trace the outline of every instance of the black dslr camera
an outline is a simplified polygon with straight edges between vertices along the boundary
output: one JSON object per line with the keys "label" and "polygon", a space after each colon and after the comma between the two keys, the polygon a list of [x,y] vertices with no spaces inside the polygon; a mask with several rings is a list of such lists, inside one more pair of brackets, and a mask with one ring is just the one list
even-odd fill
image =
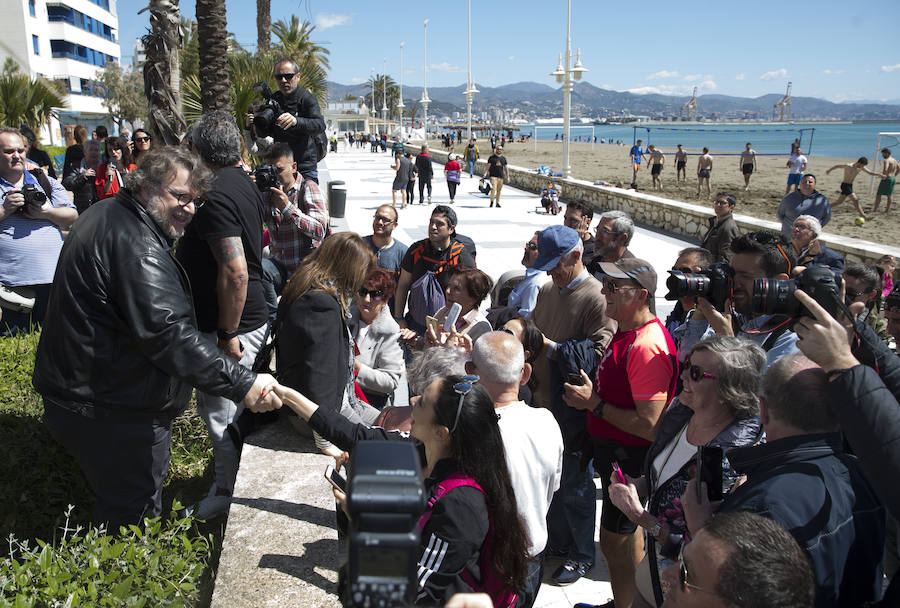
{"label": "black dslr camera", "polygon": [[254,90],[258,92],[266,101],[265,105],[260,106],[254,114],[253,123],[257,137],[269,137],[274,135],[274,130],[276,126],[276,119],[285,111],[275,98],[266,81],[259,81],[254,86]]}
{"label": "black dslr camera", "polygon": [[25,204],[17,210],[20,213],[24,213],[27,206],[32,206],[40,208],[44,205],[47,200],[47,196],[43,190],[33,184],[24,184],[19,190],[22,194],[25,200]]}
{"label": "black dslr camera", "polygon": [[280,187],[279,174],[277,168],[271,164],[266,163],[258,166],[253,172],[258,190],[266,193],[271,187]]}
{"label": "black dslr camera", "polygon": [[386,608],[413,605],[417,588],[417,564],[420,548],[419,518],[424,509],[425,499],[418,454],[412,443],[397,441],[361,441],[353,452],[347,506],[352,521],[348,539],[348,565],[343,604],[349,607],[377,606]]}
{"label": "black dslr camera", "polygon": [[734,271],[726,262],[717,262],[702,270],[698,273],[686,273],[676,270],[670,270],[666,283],[669,292],[665,295],[665,299],[672,301],[687,297],[702,297],[709,301],[717,310],[724,311],[724,302],[732,296],[734,280]]}
{"label": "black dslr camera", "polygon": [[783,280],[767,278],[755,278],[751,300],[752,312],[760,314],[780,314],[792,317],[813,316],[794,296],[796,291],[800,290],[808,294],[834,318],[838,318],[842,303],[840,297],[842,278],[826,267],[811,267],[804,270],[795,280]]}

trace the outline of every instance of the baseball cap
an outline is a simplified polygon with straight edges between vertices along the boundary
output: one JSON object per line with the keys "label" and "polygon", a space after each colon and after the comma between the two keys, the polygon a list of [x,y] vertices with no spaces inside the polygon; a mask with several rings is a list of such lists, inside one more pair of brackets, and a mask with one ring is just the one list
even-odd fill
{"label": "baseball cap", "polygon": [[637,258],[624,258],[615,263],[607,262],[602,262],[598,264],[600,270],[603,274],[612,278],[627,279],[635,280],[638,284],[649,292],[648,299],[650,311],[655,315],[655,294],[657,283],[657,273],[650,263],[644,260]]}
{"label": "baseball cap", "polygon": [[559,262],[563,255],[572,250],[581,239],[576,231],[563,225],[554,225],[545,229],[538,234],[538,256],[533,266],[536,270],[545,271],[553,269]]}

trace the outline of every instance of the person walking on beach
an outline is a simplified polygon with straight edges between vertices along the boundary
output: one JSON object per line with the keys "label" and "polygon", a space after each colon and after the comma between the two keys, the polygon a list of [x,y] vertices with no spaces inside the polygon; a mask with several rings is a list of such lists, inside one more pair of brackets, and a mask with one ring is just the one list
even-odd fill
{"label": "person walking on beach", "polygon": [[642,140],[638,139],[635,144],[630,148],[630,155],[633,171],[633,176],[632,183],[637,184],[637,174],[640,169],[644,152],[643,148],[641,146]]}
{"label": "person walking on beach", "polygon": [[418,191],[420,204],[424,204],[425,200],[423,195],[426,187],[428,192],[427,201],[430,205],[432,201],[432,186],[433,170],[431,157],[430,157],[427,144],[423,144],[420,151],[415,160],[415,166],[419,181]]}
{"label": "person walking on beach", "polygon": [[410,179],[411,167],[411,163],[403,155],[402,151],[394,154],[395,163],[391,165],[391,169],[395,170],[396,174],[392,186],[392,206],[396,207],[396,201],[399,192],[401,199],[401,209],[405,208],[407,200],[407,185]]}
{"label": "person walking on beach", "polygon": [[831,204],[832,208],[844,203],[845,198],[849,198],[853,202],[857,212],[862,219],[868,219],[862,208],[858,197],[853,191],[853,183],[855,179],[861,171],[873,176],[880,176],[880,175],[865,168],[868,162],[867,157],[860,157],[854,164],[839,164],[832,167],[826,171],[826,175],[837,169],[843,169],[843,177],[840,186],[840,195],[836,201]]}
{"label": "person walking on beach", "polygon": [[467,145],[464,152],[464,157],[470,174],[470,178],[474,178],[474,171],[476,162],[479,157],[479,151],[476,144],[476,139],[473,137]]}
{"label": "person walking on beach", "polygon": [[703,154],[698,158],[697,173],[698,181],[697,198],[701,197],[700,196],[701,189],[705,182],[706,190],[706,198],[709,199],[711,195],[710,182],[710,177],[713,164],[713,158],[709,153],[708,147],[703,147]]}
{"label": "person walking on beach", "polygon": [[747,142],[745,146],[745,150],[741,153],[739,163],[741,172],[742,172],[745,184],[745,188],[744,191],[748,192],[750,191],[749,184],[750,178],[753,172],[755,172],[757,168],[756,159],[756,152],[751,147],[751,143]]}
{"label": "person walking on beach", "polygon": [[458,155],[451,153],[448,157],[448,161],[444,167],[444,172],[450,198],[450,205],[454,204],[456,189],[460,182],[461,167],[457,160]]}
{"label": "person walking on beach", "polygon": [[675,154],[676,182],[686,182],[686,170],[687,154],[680,143],[678,144]]}
{"label": "person walking on beach", "polygon": [[490,177],[491,187],[490,198],[491,202],[490,207],[494,207],[495,201],[497,208],[501,208],[499,200],[504,180],[508,179],[507,160],[502,154],[503,148],[499,144],[495,149],[494,153],[488,158],[486,171],[484,177]]}
{"label": "person walking on beach", "polygon": [[892,195],[897,175],[900,174],[900,163],[892,157],[889,148],[883,148],[881,152],[883,159],[882,173],[881,174],[882,180],[879,185],[873,207],[873,213],[877,212],[879,207],[882,195],[886,196],[887,201],[885,211],[885,213],[889,213],[892,201]]}
{"label": "person walking on beach", "polygon": [[648,161],[648,165],[651,169],[651,175],[654,190],[661,190],[661,182],[660,177],[664,163],[664,154],[656,148],[652,143],[648,147],[649,156]]}
{"label": "person walking on beach", "polygon": [[792,184],[796,191],[799,187],[802,176],[806,169],[808,160],[802,153],[802,150],[798,144],[785,166],[790,167],[785,191],[785,195],[789,194]]}

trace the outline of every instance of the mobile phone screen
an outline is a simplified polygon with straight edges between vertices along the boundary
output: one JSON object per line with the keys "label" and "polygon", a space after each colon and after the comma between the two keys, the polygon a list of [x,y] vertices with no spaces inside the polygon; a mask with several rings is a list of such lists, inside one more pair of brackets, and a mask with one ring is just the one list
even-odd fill
{"label": "mobile phone screen", "polygon": [[717,501],[722,499],[723,495],[723,474],[722,467],[723,451],[721,447],[702,446],[698,448],[697,457],[698,481],[697,485],[698,491],[698,500],[700,500],[700,482],[705,482],[707,485],[707,496],[710,501]]}
{"label": "mobile phone screen", "polygon": [[335,487],[343,492],[347,493],[347,480],[339,473],[334,469],[333,465],[329,465],[326,469],[324,475],[327,480]]}

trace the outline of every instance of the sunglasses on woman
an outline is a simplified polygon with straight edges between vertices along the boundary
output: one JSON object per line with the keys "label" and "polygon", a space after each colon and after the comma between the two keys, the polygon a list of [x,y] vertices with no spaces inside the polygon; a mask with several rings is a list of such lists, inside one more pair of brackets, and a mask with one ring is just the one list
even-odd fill
{"label": "sunglasses on woman", "polygon": [[364,298],[368,295],[374,300],[379,300],[384,299],[384,295],[383,291],[379,290],[369,290],[361,286],[357,293],[360,298]]}
{"label": "sunglasses on woman", "polygon": [[717,379],[717,376],[707,373],[700,367],[692,364],[689,355],[685,360],[682,368],[682,372],[687,371],[691,380],[697,382],[705,378],[713,379]]}
{"label": "sunglasses on woman", "polygon": [[460,395],[457,410],[453,426],[450,430],[452,434],[457,427],[460,418],[461,410],[465,397],[472,389],[475,383],[479,381],[480,377],[476,375],[466,375],[461,377],[461,381],[453,385],[453,391]]}

